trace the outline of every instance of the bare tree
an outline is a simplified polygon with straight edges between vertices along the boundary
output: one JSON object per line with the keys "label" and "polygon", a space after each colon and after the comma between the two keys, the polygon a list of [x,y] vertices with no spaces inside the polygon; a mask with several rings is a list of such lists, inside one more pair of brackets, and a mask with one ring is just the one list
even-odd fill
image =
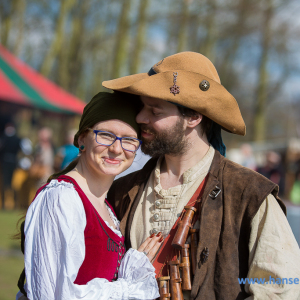
{"label": "bare tree", "polygon": [[206,56],[211,60],[214,62],[215,56],[215,47],[217,40],[218,36],[217,35],[218,29],[216,19],[218,7],[217,4],[217,0],[210,0],[206,2],[206,6],[207,8],[205,21],[203,25],[205,26],[205,30],[206,34],[204,40],[200,42],[199,48],[199,52]]}
{"label": "bare tree", "polygon": [[116,42],[115,40],[114,57],[112,64],[113,65],[112,70],[112,78],[116,78],[121,76],[121,69],[125,61],[127,54],[127,44],[129,37],[129,17],[131,2],[131,0],[123,0],[122,3],[122,7],[121,11],[118,25],[117,30],[115,36]]}
{"label": "bare tree", "polygon": [[13,53],[18,56],[20,53],[22,45],[24,34],[24,20],[26,9],[26,1],[22,0],[18,0],[17,2],[16,0],[16,5],[15,10],[16,16],[15,21],[16,19],[16,29],[15,27],[16,33],[16,38],[13,50]]}
{"label": "bare tree", "polygon": [[268,92],[268,86],[269,76],[268,72],[267,67],[269,56],[272,34],[271,27],[274,15],[274,7],[273,0],[264,0],[265,7],[264,9],[261,40],[261,55],[259,63],[259,72],[257,88],[257,96],[255,106],[255,111],[254,120],[253,127],[254,125],[253,136],[253,140],[256,141],[264,140],[265,138],[266,123],[265,116]]}
{"label": "bare tree", "polygon": [[178,41],[177,48],[177,52],[181,52],[185,49],[186,43],[187,30],[188,26],[189,10],[189,4],[190,0],[182,0],[181,6],[181,12],[179,18],[180,22],[179,23]]}
{"label": "bare tree", "polygon": [[149,0],[140,0],[139,11],[137,23],[137,33],[135,38],[134,47],[132,51],[132,59],[130,67],[130,73],[132,74],[137,73],[139,68],[141,56],[141,53],[143,49],[145,38],[146,33],[147,17],[147,9],[149,4]]}
{"label": "bare tree", "polygon": [[86,1],[80,0],[74,8],[72,12],[70,25],[70,38],[66,41],[58,54],[59,59],[58,70],[58,77],[60,85],[72,92],[77,94],[77,89],[79,85],[79,81],[81,78],[81,73],[84,69],[82,55],[82,45],[85,40],[86,28],[85,26],[86,18],[89,12],[90,6],[91,1]]}
{"label": "bare tree", "polygon": [[52,42],[42,64],[41,69],[41,73],[46,76],[50,76],[49,75],[52,69],[54,63],[62,47],[65,36],[66,31],[65,28],[65,24],[70,12],[75,5],[77,1],[78,0],[64,0],[62,1],[61,2],[61,6],[59,12],[53,37]]}
{"label": "bare tree", "polygon": [[[1,40],[1,44],[8,48],[17,51],[20,45],[22,38],[23,23],[26,4],[24,0],[11,0],[13,1],[2,0],[0,3],[0,8]],[[11,45],[9,39],[13,29],[18,32],[18,38],[16,39],[16,43],[15,47]],[[14,19],[18,23],[14,27]],[[17,52],[14,53],[18,54]]]}

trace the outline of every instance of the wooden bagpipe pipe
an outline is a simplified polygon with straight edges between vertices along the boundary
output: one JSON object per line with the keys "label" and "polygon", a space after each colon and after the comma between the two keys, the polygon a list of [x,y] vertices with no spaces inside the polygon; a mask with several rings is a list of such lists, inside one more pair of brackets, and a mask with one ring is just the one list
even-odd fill
{"label": "wooden bagpipe pipe", "polygon": [[[183,295],[183,291],[189,291],[192,287],[192,277],[191,272],[194,276],[196,268],[197,260],[196,256],[198,241],[198,234],[199,230],[192,228],[193,220],[194,216],[197,210],[194,206],[184,206],[185,212],[182,219],[177,224],[177,230],[171,244],[173,248],[177,249],[178,255],[177,259],[167,262],[168,266],[168,276],[163,276],[158,278],[158,282],[160,295],[160,300],[166,300],[170,299],[175,300],[184,300]],[[191,244],[187,244],[186,242],[190,233],[191,239]],[[191,255],[189,250],[189,249],[191,250]]]}
{"label": "wooden bagpipe pipe", "polygon": [[[196,271],[197,261],[197,253],[199,230],[193,228],[200,211],[200,203],[208,177],[207,175],[192,197],[184,208],[182,213],[173,226],[169,234],[166,238],[153,263],[157,273],[160,295],[160,300],[166,300],[170,299],[175,300],[184,300],[183,295],[183,291],[190,291],[192,288],[192,278]],[[207,252],[203,253],[206,255],[204,263],[207,259],[208,253],[208,249],[205,248]],[[187,244],[187,240],[190,234],[190,244]]]}

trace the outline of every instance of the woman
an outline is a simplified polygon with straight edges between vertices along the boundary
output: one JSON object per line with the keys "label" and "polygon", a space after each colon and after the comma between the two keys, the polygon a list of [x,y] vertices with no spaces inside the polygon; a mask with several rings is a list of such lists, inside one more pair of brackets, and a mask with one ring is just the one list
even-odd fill
{"label": "woman", "polygon": [[[126,95],[103,93],[99,93],[86,105],[80,122],[79,129],[74,138],[74,145],[80,149],[80,156],[63,171],[53,175],[48,179],[49,183],[38,190],[37,194],[27,213],[25,223],[25,261],[26,283],[25,288],[19,285],[21,291],[30,299],[153,299],[159,296],[154,270],[151,261],[162,242],[160,235],[149,237],[137,251],[130,248],[125,255],[124,238],[119,230],[119,223],[110,205],[106,202],[105,197],[116,175],[124,171],[130,166],[139,147],[141,142],[137,137],[138,127],[135,121],[137,104],[133,101],[123,99]],[[19,291],[17,299],[22,295]]]}

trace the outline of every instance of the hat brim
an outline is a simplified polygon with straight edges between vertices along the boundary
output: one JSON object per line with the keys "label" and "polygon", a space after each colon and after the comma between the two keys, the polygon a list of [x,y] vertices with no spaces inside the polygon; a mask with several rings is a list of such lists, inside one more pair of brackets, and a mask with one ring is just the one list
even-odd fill
{"label": "hat brim", "polygon": [[[206,116],[223,127],[230,132],[239,135],[245,135],[246,129],[239,107],[234,97],[219,83],[201,74],[182,70],[178,70],[177,80],[176,84],[179,86],[180,92],[175,95],[170,92],[173,82],[173,71],[169,71],[163,72],[150,76],[146,73],[141,73],[103,82],[102,85],[109,89],[137,95],[150,97],[176,103],[192,109]],[[203,80],[207,80],[210,84],[209,90],[205,91],[201,90],[199,85]]]}

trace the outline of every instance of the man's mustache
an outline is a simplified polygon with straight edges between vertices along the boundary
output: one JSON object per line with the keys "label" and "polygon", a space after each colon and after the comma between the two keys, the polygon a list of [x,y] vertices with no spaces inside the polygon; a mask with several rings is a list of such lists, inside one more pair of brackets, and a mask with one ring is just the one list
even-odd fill
{"label": "man's mustache", "polygon": [[157,134],[155,130],[152,128],[146,125],[142,124],[141,126],[141,130],[151,134]]}

